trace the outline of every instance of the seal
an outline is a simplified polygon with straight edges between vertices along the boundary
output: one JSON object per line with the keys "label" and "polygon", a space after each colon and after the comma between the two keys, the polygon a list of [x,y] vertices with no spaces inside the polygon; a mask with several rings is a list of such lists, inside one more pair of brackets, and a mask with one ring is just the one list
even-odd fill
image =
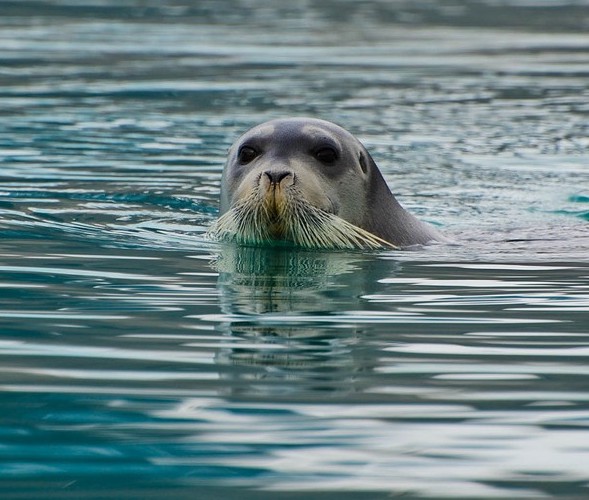
{"label": "seal", "polygon": [[431,226],[419,220],[403,208],[393,196],[376,164],[364,146],[350,133],[334,123],[312,118],[289,118],[274,120],[255,126],[239,138],[230,149],[222,177],[220,199],[220,217],[209,230],[208,235],[213,238],[248,245],[289,244],[308,248],[361,249],[396,248],[428,243],[434,240],[445,241],[444,237]]}

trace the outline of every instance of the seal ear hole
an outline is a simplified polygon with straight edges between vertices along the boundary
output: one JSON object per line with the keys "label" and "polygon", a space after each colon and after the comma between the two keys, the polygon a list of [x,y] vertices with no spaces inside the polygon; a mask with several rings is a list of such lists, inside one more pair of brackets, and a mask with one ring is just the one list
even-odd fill
{"label": "seal ear hole", "polygon": [[359,163],[363,173],[366,174],[368,170],[368,167],[365,155],[361,153],[360,154],[359,159]]}
{"label": "seal ear hole", "polygon": [[241,164],[247,164],[254,160],[259,154],[257,150],[249,146],[246,145],[241,147],[238,153],[238,159]]}

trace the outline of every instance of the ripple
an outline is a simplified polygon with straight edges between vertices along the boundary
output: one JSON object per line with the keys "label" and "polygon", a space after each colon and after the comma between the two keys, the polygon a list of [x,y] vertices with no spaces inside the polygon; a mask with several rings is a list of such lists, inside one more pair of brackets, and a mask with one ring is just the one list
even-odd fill
{"label": "ripple", "polygon": [[231,322],[232,324],[251,323],[262,325],[272,325],[291,326],[307,323],[313,325],[327,324],[336,327],[350,328],[357,324],[409,324],[413,323],[426,324],[521,324],[548,323],[557,323],[561,321],[557,319],[511,318],[487,318],[471,316],[439,316],[425,315],[418,312],[392,313],[385,312],[373,314],[347,312],[341,315],[325,316],[307,315],[278,315],[267,314],[258,316],[246,315],[202,315],[194,317],[203,321],[220,322]]}
{"label": "ripple", "polygon": [[[159,352],[155,351],[92,347],[88,346],[39,344],[15,341],[0,341],[0,351],[11,356],[35,356],[54,357],[91,358],[141,360],[161,361],[178,363],[201,364],[209,364],[213,362],[212,356],[205,353],[178,351]],[[119,316],[112,319],[119,319]]]}
{"label": "ripple", "polygon": [[562,356],[571,357],[582,357],[589,356],[589,347],[565,347],[557,349],[553,348],[517,348],[490,346],[476,346],[478,347],[459,345],[429,344],[424,344],[417,345],[393,346],[384,348],[385,351],[425,354],[445,354],[455,356],[503,356],[510,357],[515,356],[538,357],[549,357],[554,358]]}

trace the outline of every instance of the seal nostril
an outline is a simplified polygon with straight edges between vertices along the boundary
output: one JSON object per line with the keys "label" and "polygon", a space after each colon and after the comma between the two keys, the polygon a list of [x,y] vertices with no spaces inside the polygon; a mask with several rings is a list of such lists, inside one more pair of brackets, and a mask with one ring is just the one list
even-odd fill
{"label": "seal nostril", "polygon": [[282,171],[265,171],[264,173],[272,184],[279,184],[282,180],[290,175],[294,175],[289,171],[280,170]]}

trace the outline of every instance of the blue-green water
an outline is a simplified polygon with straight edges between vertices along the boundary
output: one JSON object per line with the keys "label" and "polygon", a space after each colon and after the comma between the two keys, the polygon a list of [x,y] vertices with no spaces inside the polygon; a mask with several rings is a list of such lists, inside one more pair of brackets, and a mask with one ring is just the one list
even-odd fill
{"label": "blue-green water", "polygon": [[[404,497],[463,498],[588,498],[589,490],[589,5],[584,1],[376,1],[276,2],[266,1],[0,0],[0,497],[5,498],[125,498],[354,499]],[[203,238],[216,213],[220,176],[226,149],[248,127],[271,118],[306,114],[338,122],[359,137],[372,153],[399,200],[414,213],[438,226],[457,243],[396,252],[321,252],[223,247]]]}

